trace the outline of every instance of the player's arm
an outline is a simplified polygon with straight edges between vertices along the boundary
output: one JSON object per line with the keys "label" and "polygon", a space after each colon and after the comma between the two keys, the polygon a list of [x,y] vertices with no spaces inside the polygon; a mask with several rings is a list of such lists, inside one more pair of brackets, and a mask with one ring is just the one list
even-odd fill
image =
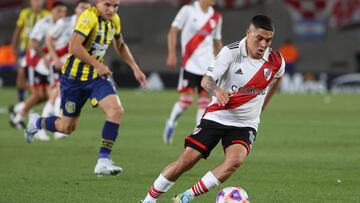
{"label": "player's arm", "polygon": [[61,68],[63,64],[61,63],[60,59],[57,54],[56,51],[54,44],[54,41],[52,36],[50,35],[46,35],[45,37],[46,47],[48,48],[51,59],[53,62],[54,66],[58,69],[60,69]]}
{"label": "player's arm", "polygon": [[282,62],[281,66],[279,70],[276,74],[274,78],[274,79],[270,85],[269,89],[266,96],[262,107],[262,111],[264,111],[264,110],[269,103],[273,95],[275,94],[281,83],[281,80],[285,72],[285,61],[281,56]]}
{"label": "player's arm", "polygon": [[168,67],[175,68],[177,63],[177,55],[176,51],[177,39],[177,34],[179,33],[180,29],[172,25],[168,33],[167,38],[167,43],[168,51],[167,62],[166,62]]}
{"label": "player's arm", "polygon": [[116,38],[115,37],[114,44],[115,49],[122,59],[129,65],[133,72],[136,79],[140,84],[143,87],[147,86],[146,85],[146,77],[144,73],[141,70],[135,60],[130,50],[124,41],[122,36],[120,32],[120,36]]}
{"label": "player's arm", "polygon": [[262,107],[262,111],[264,111],[264,110],[270,101],[273,96],[276,92],[279,87],[281,82],[281,78],[275,78],[271,85],[270,86],[268,92],[266,96]]}
{"label": "player's arm", "polygon": [[213,44],[214,50],[214,54],[216,57],[221,50],[223,46],[223,43],[221,39],[219,40],[215,39]]}
{"label": "player's arm", "polygon": [[211,76],[205,75],[204,75],[201,82],[201,86],[210,94],[216,97],[220,106],[225,106],[226,104],[229,100],[229,93],[217,86],[216,82]]}

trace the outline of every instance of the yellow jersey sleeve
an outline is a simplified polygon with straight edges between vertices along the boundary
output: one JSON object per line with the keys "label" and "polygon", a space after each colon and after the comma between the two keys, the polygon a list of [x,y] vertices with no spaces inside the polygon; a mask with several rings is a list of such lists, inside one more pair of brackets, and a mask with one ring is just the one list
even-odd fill
{"label": "yellow jersey sleeve", "polygon": [[91,30],[95,27],[98,22],[98,18],[97,15],[90,9],[88,9],[83,12],[82,12],[78,18],[74,31],[79,33],[86,37],[90,35]]}
{"label": "yellow jersey sleeve", "polygon": [[26,21],[27,15],[28,11],[29,13],[29,8],[24,8],[26,9],[22,9],[20,13],[16,23],[17,27],[24,27]]}
{"label": "yellow jersey sleeve", "polygon": [[120,38],[121,28],[121,22],[120,18],[118,14],[114,14],[113,19],[112,18],[115,30],[115,32],[114,36],[116,39]]}

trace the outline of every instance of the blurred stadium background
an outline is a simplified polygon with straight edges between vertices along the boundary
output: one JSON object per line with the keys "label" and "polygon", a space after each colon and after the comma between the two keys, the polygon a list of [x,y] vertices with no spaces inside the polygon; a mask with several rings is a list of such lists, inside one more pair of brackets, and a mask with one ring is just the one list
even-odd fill
{"label": "blurred stadium background", "polygon": [[[292,39],[299,52],[299,60],[295,69],[304,76],[306,80],[312,83],[319,80],[325,84],[327,89],[339,83],[359,83],[359,76],[355,75],[343,81],[334,80],[337,76],[360,72],[360,50],[357,46],[360,42],[360,35],[358,27],[360,22],[360,1],[355,0],[231,0],[218,0],[217,6],[224,16],[223,31],[223,38],[224,44],[239,40],[245,35],[245,31],[252,16],[259,13],[263,13],[272,17],[276,26],[276,35],[272,47],[278,49],[286,39]],[[119,12],[122,19],[122,31],[126,40],[143,70],[149,75],[156,73],[160,74],[161,81],[165,87],[177,87],[177,71],[165,67],[167,49],[166,42],[166,36],[171,22],[180,6],[192,0],[122,0]],[[19,0],[10,1],[0,0],[0,21],[2,28],[0,36],[2,44],[10,40],[15,26],[16,19],[20,10],[28,2]],[[106,61],[113,69],[117,83],[121,86],[133,87],[137,84],[130,74],[130,70],[119,60],[114,52],[109,52]],[[0,68],[0,86],[15,86],[15,72],[9,72],[4,69]],[[309,84],[311,91],[320,91],[321,85]],[[301,91],[302,77],[296,80],[296,90]],[[76,1],[64,0],[71,6]],[[73,9],[68,9],[70,14]]]}
{"label": "blurred stadium background", "polygon": [[[360,117],[360,47],[360,0],[218,0],[217,8],[222,12],[224,20],[222,33],[224,44],[239,40],[244,36],[249,21],[254,14],[263,13],[273,18],[276,27],[275,36],[272,47],[278,50],[286,39],[291,39],[299,52],[295,75],[284,80],[280,93],[276,96],[263,116],[257,143],[248,161],[226,185],[242,185],[254,203],[282,202],[360,202]],[[122,21],[122,32],[137,61],[150,80],[150,89],[162,91],[145,92],[137,89],[138,85],[127,67],[119,59],[111,49],[106,56],[106,62],[112,68],[126,112],[118,141],[114,148],[113,157],[126,171],[118,177],[94,177],[92,172],[97,153],[102,121],[97,121],[101,113],[87,106],[78,129],[70,139],[46,142],[36,142],[30,145],[23,142],[22,132],[9,127],[7,117],[7,106],[16,102],[15,81],[16,76],[15,65],[3,51],[4,45],[10,41],[19,11],[29,2],[20,0],[0,0],[0,43],[0,146],[0,202],[121,202],[128,203],[139,202],[147,192],[148,186],[168,162],[175,159],[182,150],[182,139],[193,130],[195,106],[182,117],[176,133],[174,145],[168,146],[163,145],[161,136],[165,121],[177,96],[175,89],[179,71],[166,68],[165,63],[167,50],[166,37],[171,22],[181,5],[191,2],[191,0],[121,0],[119,11]],[[169,202],[171,195],[190,187],[207,169],[223,159],[222,149],[218,148],[208,161],[203,162],[190,173],[185,175],[160,202]],[[219,188],[193,202],[209,203],[214,201]],[[64,0],[71,7],[76,0]],[[40,111],[42,107],[37,107],[34,111]]]}

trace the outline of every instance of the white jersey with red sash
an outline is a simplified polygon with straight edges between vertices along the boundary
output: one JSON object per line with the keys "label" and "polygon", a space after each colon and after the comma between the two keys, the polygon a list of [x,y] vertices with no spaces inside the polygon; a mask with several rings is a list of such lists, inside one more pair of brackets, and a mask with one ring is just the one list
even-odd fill
{"label": "white jersey with red sash", "polygon": [[53,28],[49,32],[49,36],[54,40],[54,44],[57,54],[60,58],[64,64],[67,57],[68,49],[68,45],[76,23],[77,17],[78,16],[74,14],[74,15],[67,17],[62,18],[58,20]]}
{"label": "white jersey with red sash", "polygon": [[208,67],[212,64],[215,58],[214,54],[213,43],[214,40],[220,40],[221,37],[222,16],[211,7],[210,7],[205,14],[200,7],[199,2],[196,1],[192,4],[183,6],[178,13],[171,25],[178,28],[182,30],[181,35],[182,61],[182,68],[191,73],[198,75],[203,75]]}
{"label": "white jersey with red sash", "polygon": [[261,110],[269,85],[273,79],[282,77],[285,71],[285,61],[279,52],[272,51],[271,48],[268,48],[261,59],[252,59],[247,54],[245,39],[228,45],[223,48],[217,57],[214,63],[205,74],[212,77],[214,80],[218,80],[218,86],[231,94],[229,101],[225,106],[219,106],[217,102],[217,98],[213,97],[211,102],[206,110],[203,118],[209,120],[215,121],[224,125],[240,127],[251,127],[257,130],[260,119]]}
{"label": "white jersey with red sash", "polygon": [[[30,32],[30,37],[32,40],[36,40],[38,43],[38,48],[42,50],[42,54],[47,54],[48,51],[45,44],[45,37],[53,27],[56,24],[53,20],[52,16],[47,16],[36,23],[31,33]],[[49,73],[48,67],[46,65],[42,59],[37,55],[35,50],[27,50],[26,55],[26,60],[27,64],[29,67],[34,69],[39,73],[43,75],[48,75]]]}

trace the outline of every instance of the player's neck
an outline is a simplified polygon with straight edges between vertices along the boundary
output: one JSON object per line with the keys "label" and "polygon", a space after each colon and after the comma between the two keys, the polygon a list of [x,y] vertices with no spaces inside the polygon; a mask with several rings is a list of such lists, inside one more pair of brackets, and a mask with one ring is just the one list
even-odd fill
{"label": "player's neck", "polygon": [[205,2],[201,1],[199,1],[199,3],[201,10],[205,13],[207,13],[209,9],[210,5]]}

